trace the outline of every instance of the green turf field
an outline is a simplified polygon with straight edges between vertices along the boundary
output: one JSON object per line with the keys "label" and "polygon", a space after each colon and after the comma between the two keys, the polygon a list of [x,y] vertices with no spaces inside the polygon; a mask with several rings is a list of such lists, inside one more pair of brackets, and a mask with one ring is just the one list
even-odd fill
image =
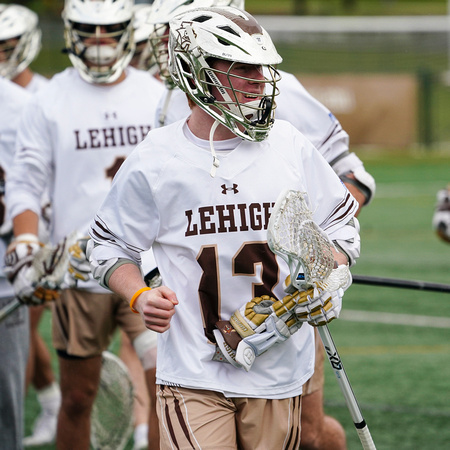
{"label": "green turf field", "polygon": [[[330,328],[362,411],[378,449],[385,450],[414,449],[448,449],[450,441],[450,430],[448,423],[450,416],[449,393],[450,365],[450,295],[413,290],[357,285],[353,285],[345,296],[342,318],[332,323]],[[450,246],[439,240],[430,230],[436,191],[450,182],[450,152],[445,155],[431,152],[379,152],[365,150],[357,152],[377,181],[377,196],[360,216],[362,248],[361,258],[352,270],[354,274],[401,278],[450,284]],[[332,370],[326,366],[325,409],[345,426],[350,450],[362,448]],[[26,432],[30,432],[31,424],[37,412],[35,393],[31,388],[26,400]],[[40,326],[48,340],[49,317],[48,313]],[[424,326],[417,320],[425,316],[437,319],[428,326]],[[386,313],[392,323],[380,323],[377,312]],[[356,312],[363,313],[355,319]],[[40,449],[53,449],[49,446]]]}

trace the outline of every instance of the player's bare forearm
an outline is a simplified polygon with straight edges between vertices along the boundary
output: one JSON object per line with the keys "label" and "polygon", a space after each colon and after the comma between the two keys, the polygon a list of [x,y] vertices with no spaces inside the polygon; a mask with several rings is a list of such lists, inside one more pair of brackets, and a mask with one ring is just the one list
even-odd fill
{"label": "player's bare forearm", "polygon": [[336,250],[337,249],[332,248],[331,250],[333,254],[334,258],[338,265],[345,264],[343,265],[347,265],[349,263],[347,255]]}
{"label": "player's bare forearm", "polygon": [[[147,328],[156,332],[162,333],[170,328],[170,322],[172,317],[175,313],[175,307],[178,303],[175,293],[165,286],[150,290],[144,290],[137,298],[133,305],[134,309],[139,312]],[[132,299],[135,293],[146,286],[139,269],[135,264],[123,264],[114,271],[109,280],[109,288],[122,297],[128,302]]]}
{"label": "player's bare forearm", "polygon": [[36,235],[38,234],[38,224],[39,218],[37,214],[30,210],[27,210],[14,217],[13,222],[14,235],[18,236],[22,234],[28,234],[28,233]]}

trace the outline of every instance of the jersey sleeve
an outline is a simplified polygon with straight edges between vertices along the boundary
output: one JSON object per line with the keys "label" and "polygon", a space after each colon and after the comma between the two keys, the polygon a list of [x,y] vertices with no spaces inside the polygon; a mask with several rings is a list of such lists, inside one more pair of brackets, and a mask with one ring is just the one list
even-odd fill
{"label": "jersey sleeve", "polygon": [[288,121],[308,138],[319,151],[328,163],[332,165],[335,159],[349,151],[349,137],[333,113],[310,94],[296,77],[292,74],[282,72],[282,78],[279,84],[280,94],[277,103],[276,117]]}
{"label": "jersey sleeve", "polygon": [[130,259],[140,266],[142,252],[149,250],[156,236],[158,219],[157,210],[146,175],[141,168],[139,146],[122,165],[115,177],[110,191],[103,202],[91,225],[89,234],[97,245],[93,251],[94,257],[99,260],[118,258]]}
{"label": "jersey sleeve", "polygon": [[19,122],[17,135],[16,150],[12,168],[8,177],[6,189],[6,199],[8,211],[11,217],[15,217],[22,212],[29,209],[39,215],[41,208],[41,199],[49,182],[52,178],[51,145],[52,139],[41,107],[39,103],[41,97],[36,93],[25,108]]}

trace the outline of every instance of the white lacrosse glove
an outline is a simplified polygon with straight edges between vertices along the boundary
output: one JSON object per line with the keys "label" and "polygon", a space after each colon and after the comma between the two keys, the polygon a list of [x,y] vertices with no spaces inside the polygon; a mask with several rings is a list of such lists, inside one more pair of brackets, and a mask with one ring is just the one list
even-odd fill
{"label": "white lacrosse glove", "polygon": [[290,295],[285,296],[281,301],[268,296],[257,297],[248,302],[233,314],[230,321],[221,321],[216,324],[217,328],[214,332],[217,344],[226,360],[237,367],[243,367],[247,372],[251,368],[256,357],[260,355],[277,343],[284,342],[302,326],[295,315],[295,309],[299,303],[304,303],[308,295],[312,295],[313,289],[301,292],[297,291]]}
{"label": "white lacrosse glove", "polygon": [[86,253],[87,244],[90,238],[88,235],[84,237],[80,238],[72,245],[68,248],[69,256],[69,260],[67,272],[64,278],[64,283],[67,287],[72,288],[77,286],[78,281],[89,281],[92,277],[90,264],[87,258]]}
{"label": "white lacrosse glove", "polygon": [[307,322],[313,326],[321,326],[326,324],[339,317],[342,306],[342,298],[344,294],[344,290],[341,288],[335,291],[330,292],[322,290],[323,289],[314,288],[312,295],[308,295],[306,300],[298,305],[295,309],[298,321],[303,322]]}
{"label": "white lacrosse glove", "polygon": [[[5,257],[5,266],[4,271],[8,279],[12,284],[16,295],[21,302],[28,305],[40,305],[48,301],[53,301],[58,297],[59,293],[51,287],[40,283],[44,273],[36,267],[34,263],[37,257],[44,251],[45,245],[41,243],[36,235],[27,233],[18,236],[8,247]],[[51,267],[42,267],[46,270],[51,272]]]}

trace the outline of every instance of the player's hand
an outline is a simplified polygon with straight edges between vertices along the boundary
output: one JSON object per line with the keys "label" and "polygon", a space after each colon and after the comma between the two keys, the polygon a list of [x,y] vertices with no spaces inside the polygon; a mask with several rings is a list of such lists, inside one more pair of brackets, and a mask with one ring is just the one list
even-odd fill
{"label": "player's hand", "polygon": [[293,295],[286,295],[283,299],[277,300],[268,296],[257,297],[248,302],[233,314],[229,322],[223,321],[216,323],[217,329],[214,333],[218,345],[227,360],[237,367],[242,367],[247,371],[249,371],[256,357],[260,355],[277,343],[284,342],[302,326],[295,313],[295,308],[299,302],[304,302],[308,295],[312,295],[312,289],[305,292],[296,291]]}
{"label": "player's hand", "polygon": [[303,322],[307,322],[313,326],[321,326],[326,324],[339,317],[342,306],[342,298],[344,294],[344,290],[341,288],[335,291],[329,292],[322,289],[314,288],[312,295],[308,295],[306,299],[302,302],[299,302],[295,309],[295,311],[298,321]]}
{"label": "player's hand", "polygon": [[69,255],[68,268],[64,278],[65,285],[70,288],[76,286],[79,281],[89,281],[91,278],[91,267],[86,255],[87,244],[90,238],[88,235],[79,239],[72,245],[68,248]]}
{"label": "player's hand", "polygon": [[176,306],[178,302],[176,295],[172,290],[165,286],[162,286],[157,288],[145,291],[138,297],[134,305],[134,307],[141,315],[147,328],[158,333],[163,333],[169,329],[171,320],[176,311]]}
{"label": "player's hand", "polygon": [[21,302],[30,305],[39,305],[49,301],[53,301],[59,295],[58,292],[52,289],[48,289],[43,285],[39,283],[41,276],[36,269],[33,263],[36,257],[42,250],[44,246],[34,234],[24,234],[18,236],[8,247],[5,257],[5,266],[4,271],[8,279],[12,284],[16,295]]}

